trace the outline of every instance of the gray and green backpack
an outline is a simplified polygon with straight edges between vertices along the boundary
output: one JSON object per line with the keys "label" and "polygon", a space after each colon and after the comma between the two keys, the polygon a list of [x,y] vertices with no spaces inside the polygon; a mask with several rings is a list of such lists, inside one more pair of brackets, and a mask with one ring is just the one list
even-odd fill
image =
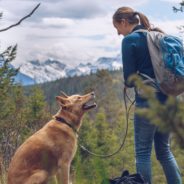
{"label": "gray and green backpack", "polygon": [[[142,29],[134,31],[137,32],[143,32],[146,34],[147,38],[148,47],[156,79],[156,84],[158,87],[164,94],[176,96],[184,92],[184,49],[182,41],[178,38],[174,36],[168,35],[160,32],[154,31],[149,31]],[[140,74],[142,75],[148,79],[152,80],[150,77],[144,74]]]}

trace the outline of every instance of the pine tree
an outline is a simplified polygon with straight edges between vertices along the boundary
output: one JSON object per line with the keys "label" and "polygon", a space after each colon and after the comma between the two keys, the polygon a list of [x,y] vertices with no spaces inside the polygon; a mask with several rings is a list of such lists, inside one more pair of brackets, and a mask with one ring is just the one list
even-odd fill
{"label": "pine tree", "polygon": [[17,74],[18,70],[19,69],[14,69],[11,65],[12,60],[14,59],[16,54],[17,46],[13,46],[15,47],[8,47],[4,52],[0,54],[0,112],[1,110],[0,119],[1,119],[7,116],[8,112],[8,109],[5,102],[9,97],[14,80],[14,76]]}
{"label": "pine tree", "polygon": [[184,6],[184,1],[183,0],[179,3],[179,7],[175,7],[174,5],[173,10],[173,11],[177,13],[178,12],[184,12],[184,8],[183,10]]}
{"label": "pine tree", "polygon": [[45,101],[45,97],[43,93],[43,92],[40,87],[36,86],[35,86],[33,87],[32,87],[29,93],[29,95],[27,99],[27,110],[26,114],[27,121],[27,125],[29,128],[31,132],[37,130],[45,124],[51,116],[48,112],[48,107],[46,102]]}
{"label": "pine tree", "polygon": [[[8,151],[9,147],[6,146],[9,145],[10,140],[11,128],[10,124],[11,126],[10,120],[12,116],[12,112],[14,111],[14,105],[12,102],[12,98],[11,94],[14,89],[14,78],[18,71],[18,69],[16,69],[11,66],[11,62],[12,62],[16,55],[17,46],[9,46],[4,52],[0,54],[0,130],[1,154],[5,157],[9,159],[11,155],[11,151]],[[5,152],[9,152],[6,155]],[[6,160],[8,159],[4,159],[2,160]]]}
{"label": "pine tree", "polygon": [[[179,7],[177,6],[178,7],[173,6],[173,11],[176,13],[181,12],[179,13],[183,13],[184,11],[184,0],[183,0],[179,3]],[[184,25],[180,25],[182,26],[178,26],[178,28],[183,35],[184,33]]]}

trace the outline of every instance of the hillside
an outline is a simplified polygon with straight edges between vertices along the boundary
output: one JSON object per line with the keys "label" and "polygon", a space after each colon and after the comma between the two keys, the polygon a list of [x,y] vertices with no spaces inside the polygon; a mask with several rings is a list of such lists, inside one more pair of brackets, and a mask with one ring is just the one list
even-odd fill
{"label": "hillside", "polygon": [[[96,73],[84,76],[78,76],[59,79],[54,81],[32,86],[28,86],[23,88],[20,86],[13,87],[9,93],[2,97],[4,105],[1,109],[0,129],[1,135],[0,140],[1,154],[3,157],[3,164],[2,169],[4,174],[0,178],[1,184],[6,184],[6,172],[3,168],[7,168],[10,160],[16,149],[23,141],[46,123],[58,109],[58,104],[56,103],[55,96],[59,95],[61,90],[69,95],[78,93],[79,94],[84,94],[91,91],[94,91],[96,96],[96,102],[98,107],[85,115],[79,135],[81,144],[85,146],[90,150],[99,154],[110,154],[118,149],[125,135],[126,127],[125,110],[123,98],[123,83],[122,70],[114,71],[100,70]],[[130,113],[128,133],[123,149],[116,156],[106,159],[98,158],[90,155],[79,148],[75,157],[72,163],[71,171],[73,178],[75,184],[100,184],[103,179],[107,177],[115,177],[120,175],[123,170],[128,170],[132,173],[135,173],[134,143],[133,124],[133,119],[134,107],[132,107]],[[156,159],[154,151],[152,157],[153,167],[153,181],[157,184],[164,184],[166,183],[164,175],[160,165]],[[182,172],[184,171],[184,160],[183,156],[184,152],[178,145],[178,141],[174,138],[171,143],[173,150]],[[129,89],[128,96],[133,100],[133,91]],[[130,105],[129,100],[127,105]]]}
{"label": "hillside", "polygon": [[[50,106],[51,108],[55,103],[55,96],[56,96],[61,93],[59,91],[63,91],[69,95],[78,93],[79,94],[83,94],[87,92],[94,91],[98,100],[106,99],[108,95],[108,93],[113,93],[115,99],[120,100],[122,101],[123,87],[123,83],[122,70],[111,71],[105,70],[98,70],[97,73],[84,76],[78,76],[59,79],[55,81],[49,82],[44,83],[39,85],[44,92],[44,93],[46,100]],[[98,105],[100,108],[102,105],[100,102]],[[32,87],[27,87],[28,90]]]}
{"label": "hillside", "polygon": [[[111,153],[118,149],[121,142],[125,135],[126,126],[123,93],[123,83],[122,70],[114,71],[101,70],[94,74],[82,76],[66,78],[51,82],[45,83],[40,86],[44,92],[47,101],[49,105],[50,112],[54,113],[58,107],[55,102],[55,96],[59,94],[61,90],[70,95],[75,93],[84,94],[87,92],[94,91],[96,95],[96,100],[98,107],[93,111],[87,114],[84,119],[81,131],[81,136],[82,144],[94,152],[102,154],[106,153]],[[86,183],[97,184],[105,177],[112,177],[120,175],[122,170],[127,169],[132,173],[135,173],[134,150],[134,144],[133,125],[132,121],[134,108],[132,108],[130,114],[128,135],[123,150],[115,156],[106,160],[91,156],[79,149],[76,157],[73,163],[73,171],[76,172],[76,183]],[[153,163],[153,179],[154,183],[165,184],[166,182],[162,169],[156,158],[155,154],[153,149],[152,159]],[[182,172],[184,168],[183,152],[176,143],[178,140],[173,139],[171,143],[173,151],[181,168]],[[128,94],[131,99],[133,99],[133,91],[129,89]]]}

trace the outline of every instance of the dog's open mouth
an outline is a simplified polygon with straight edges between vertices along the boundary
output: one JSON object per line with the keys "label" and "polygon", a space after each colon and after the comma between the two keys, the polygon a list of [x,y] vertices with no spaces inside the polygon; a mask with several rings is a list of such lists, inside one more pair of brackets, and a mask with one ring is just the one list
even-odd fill
{"label": "dog's open mouth", "polygon": [[83,105],[83,108],[84,110],[88,110],[96,107],[97,106],[95,102],[92,101],[92,99],[90,100],[86,103]]}

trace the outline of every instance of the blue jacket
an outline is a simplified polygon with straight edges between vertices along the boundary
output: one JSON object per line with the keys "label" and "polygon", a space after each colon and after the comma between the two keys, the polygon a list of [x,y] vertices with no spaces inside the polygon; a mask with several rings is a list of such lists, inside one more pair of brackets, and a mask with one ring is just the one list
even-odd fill
{"label": "blue jacket", "polygon": [[132,32],[139,29],[143,29],[143,26],[139,25],[135,27],[131,33],[124,37],[123,41],[122,42],[122,54],[123,68],[124,78],[126,86],[130,87],[134,87],[133,84],[128,84],[128,79],[132,74],[136,74],[138,72],[143,73],[151,77],[151,78],[155,78],[150,56],[147,43],[146,37],[145,33]]}
{"label": "blue jacket", "polygon": [[[152,78],[155,78],[153,67],[152,65],[150,56],[147,43],[146,35],[145,33],[135,32],[134,31],[139,29],[143,29],[145,28],[141,25],[137,25],[130,34],[126,35],[123,40],[122,43],[122,53],[123,69],[123,73],[126,87],[134,87],[134,83],[128,83],[128,78],[133,74],[135,74],[139,72],[147,75]],[[167,98],[168,97],[161,92],[159,92],[156,94],[159,101],[164,102]],[[136,102],[142,101],[143,100],[136,92]]]}

